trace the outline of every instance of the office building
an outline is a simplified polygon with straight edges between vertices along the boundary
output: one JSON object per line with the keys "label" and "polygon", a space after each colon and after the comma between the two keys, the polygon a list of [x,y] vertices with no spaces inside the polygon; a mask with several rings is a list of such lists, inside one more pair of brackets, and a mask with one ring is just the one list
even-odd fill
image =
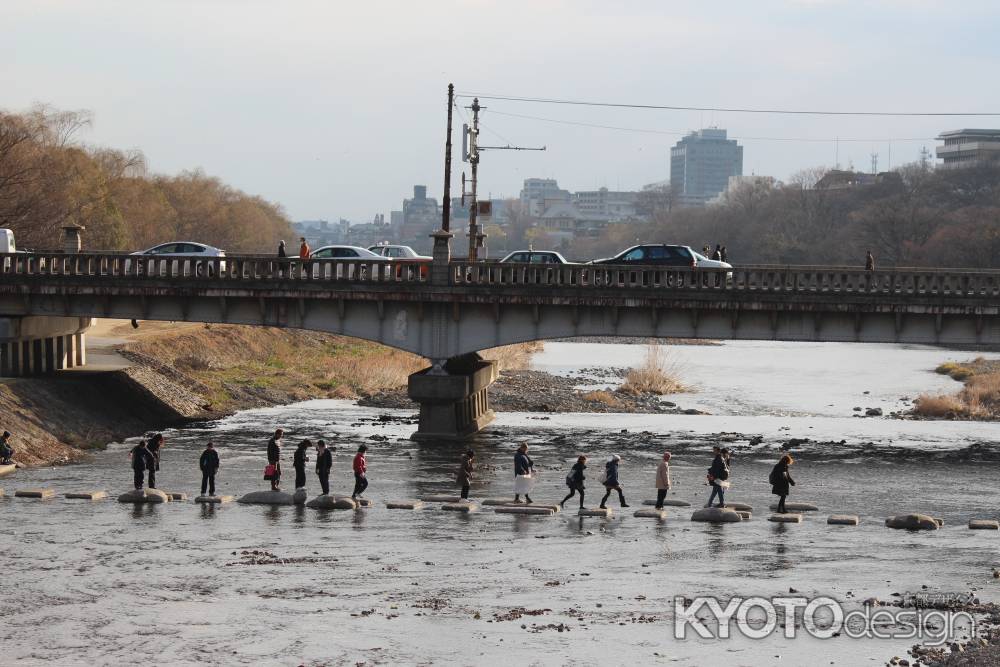
{"label": "office building", "polygon": [[684,137],[671,150],[671,185],[677,204],[681,206],[701,206],[721,193],[727,188],[730,176],[742,176],[743,149],[735,140],[727,139],[727,130],[716,128],[700,129]]}

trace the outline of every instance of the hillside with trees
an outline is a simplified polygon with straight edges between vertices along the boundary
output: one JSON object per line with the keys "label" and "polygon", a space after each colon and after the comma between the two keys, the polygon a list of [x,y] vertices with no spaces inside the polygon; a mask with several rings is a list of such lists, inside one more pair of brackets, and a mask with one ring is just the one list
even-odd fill
{"label": "hillside with trees", "polygon": [[62,111],[40,106],[24,113],[0,113],[0,227],[12,228],[20,247],[39,249],[58,248],[62,226],[75,223],[85,226],[85,248],[104,250],[133,250],[172,240],[200,241],[233,252],[271,252],[279,239],[293,236],[289,221],[280,206],[243,192],[197,170],[170,176],[149,173],[143,153],[135,150],[124,151],[85,145],[76,136],[91,122],[87,113]]}

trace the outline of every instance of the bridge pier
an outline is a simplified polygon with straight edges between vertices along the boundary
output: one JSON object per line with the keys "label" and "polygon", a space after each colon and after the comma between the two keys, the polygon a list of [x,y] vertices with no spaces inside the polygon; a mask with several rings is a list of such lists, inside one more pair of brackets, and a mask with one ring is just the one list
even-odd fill
{"label": "bridge pier", "polygon": [[483,360],[476,352],[449,359],[443,364],[437,363],[428,368],[411,375],[408,382],[408,394],[420,407],[418,430],[410,437],[415,440],[463,440],[473,435],[494,420],[495,416],[489,406],[487,389],[497,378],[496,362]]}
{"label": "bridge pier", "polygon": [[0,318],[0,377],[22,377],[49,374],[59,370],[84,365],[86,361],[85,342],[85,331],[93,321],[88,317],[60,317],[28,316]]}

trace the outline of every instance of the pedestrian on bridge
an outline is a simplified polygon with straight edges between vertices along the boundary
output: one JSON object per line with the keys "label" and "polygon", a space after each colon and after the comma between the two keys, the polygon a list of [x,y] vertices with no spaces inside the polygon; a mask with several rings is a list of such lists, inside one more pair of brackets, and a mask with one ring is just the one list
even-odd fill
{"label": "pedestrian on bridge", "polygon": [[8,431],[3,431],[3,433],[0,437],[0,464],[8,465],[13,463],[14,450],[10,444],[10,440],[13,435]]}
{"label": "pedestrian on bridge", "polygon": [[139,490],[143,489],[144,477],[144,472],[148,469],[150,480],[149,488],[153,488],[154,472],[155,461],[152,454],[147,447],[147,441],[141,440],[130,452],[131,463],[134,475],[134,489]]}
{"label": "pedestrian on bridge", "polygon": [[726,246],[722,246],[720,256],[721,261],[723,262],[727,262],[728,264],[728,255],[727,248]]}
{"label": "pedestrian on bridge", "polygon": [[267,447],[267,452],[268,468],[265,472],[265,478],[271,482],[271,491],[281,491],[279,486],[281,473],[280,463],[283,433],[283,429],[278,428],[268,442]]}
{"label": "pedestrian on bridge", "polygon": [[366,452],[368,448],[364,445],[360,445],[353,461],[353,470],[355,478],[355,486],[352,495],[352,499],[356,499],[368,487],[368,483],[366,475],[367,469]]}
{"label": "pedestrian on bridge", "polygon": [[875,260],[872,253],[869,249],[866,253],[865,268],[866,271],[875,271]]}
{"label": "pedestrian on bridge", "polygon": [[293,467],[295,471],[295,489],[304,488],[306,485],[306,465],[309,461],[308,452],[313,445],[309,439],[305,439],[299,443],[296,450],[293,455]]}
{"label": "pedestrian on bridge", "polygon": [[320,483],[323,495],[329,495],[329,478],[333,463],[333,457],[324,440],[317,441],[317,457],[316,470]]}
{"label": "pedestrian on bridge", "polygon": [[619,479],[619,466],[622,458],[616,454],[607,461],[604,476],[603,483],[606,488],[606,492],[600,504],[600,509],[606,509],[606,503],[612,491],[617,491],[621,507],[625,508],[629,507],[625,500]]}
{"label": "pedestrian on bridge", "polygon": [[584,483],[585,477],[584,472],[587,468],[586,463],[588,459],[585,455],[580,455],[566,478],[566,483],[570,491],[566,497],[560,503],[560,507],[564,507],[565,502],[578,493],[580,498],[580,510],[584,509],[584,502],[585,490]]}
{"label": "pedestrian on bridge", "polygon": [[155,474],[160,468],[160,460],[161,450],[165,443],[164,437],[161,433],[157,433],[147,442],[147,448],[152,455],[154,460],[154,466],[149,471],[149,488],[156,488]]}
{"label": "pedestrian on bridge", "polygon": [[524,494],[526,503],[530,504],[533,502],[529,495],[534,483],[533,475],[534,471],[533,466],[533,462],[527,454],[528,450],[528,445],[522,442],[514,456],[514,463],[515,481],[514,488],[515,494],[514,503],[521,503],[520,496]]}
{"label": "pedestrian on bridge", "polygon": [[200,469],[202,473],[201,495],[205,497],[207,489],[209,496],[215,496],[215,476],[220,464],[218,452],[214,449],[214,444],[210,441],[201,455],[199,463]]}
{"label": "pedestrian on bridge", "polygon": [[712,255],[710,259],[717,261],[722,261],[722,254],[721,245],[717,243],[715,250]]}
{"label": "pedestrian on bridge", "polygon": [[671,456],[671,452],[665,452],[658,466],[656,476],[657,499],[655,506],[656,509],[663,509],[663,505],[667,494],[671,487],[671,480],[669,463]]}
{"label": "pedestrian on bridge", "polygon": [[283,258],[281,259],[287,258],[286,245],[284,240],[280,240],[278,245],[277,254],[278,258]]}
{"label": "pedestrian on bridge", "polygon": [[304,237],[301,237],[300,240],[299,259],[306,260],[310,257],[311,251],[310,246]]}
{"label": "pedestrian on bridge", "polygon": [[474,461],[475,457],[475,453],[472,449],[468,449],[462,456],[456,476],[456,480],[461,488],[461,498],[467,500],[470,488],[470,485],[474,475],[475,465]]}

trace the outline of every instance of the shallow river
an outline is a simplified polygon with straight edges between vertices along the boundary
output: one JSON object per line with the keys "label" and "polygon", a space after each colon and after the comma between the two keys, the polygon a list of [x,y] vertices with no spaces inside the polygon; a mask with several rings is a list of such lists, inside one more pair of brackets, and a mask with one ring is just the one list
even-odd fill
{"label": "shallow river", "polygon": [[[664,523],[634,517],[611,500],[613,519],[580,519],[568,511],[548,518],[446,513],[433,506],[421,511],[387,510],[382,501],[455,491],[454,472],[463,445],[411,443],[410,413],[359,408],[345,401],[325,400],[241,413],[220,421],[168,432],[159,487],[197,495],[197,457],[208,438],[217,444],[222,460],[218,492],[237,495],[260,488],[266,438],[276,425],[286,428],[286,459],[296,440],[321,437],[336,443],[334,492],[351,491],[350,458],[359,443],[368,443],[372,507],[354,512],[324,512],[295,507],[199,506],[189,502],[135,508],[109,501],[1,499],[0,664],[346,664],[799,664],[880,665],[914,641],[770,636],[762,640],[674,639],[674,596],[831,595],[853,610],[868,596],[892,601],[892,593],[974,591],[982,600],[1000,600],[990,569],[997,565],[1000,534],[966,529],[968,518],[999,518],[994,477],[1000,454],[1000,425],[855,417],[854,407],[898,410],[923,390],[953,391],[959,383],[929,372],[940,361],[973,355],[927,348],[823,344],[730,343],[720,346],[671,348],[674,361],[694,393],[670,397],[682,407],[699,407],[712,415],[503,415],[473,444],[481,466],[473,497],[510,494],[512,443],[528,440],[540,476],[535,501],[556,502],[566,493],[562,477],[579,452],[590,454],[587,505],[599,503],[597,473],[606,455],[620,453],[625,494],[633,508],[651,495],[656,462],[664,448],[673,451],[674,498],[703,504],[710,445],[724,437],[737,451],[729,497],[755,506],[749,522],[717,526],[689,522],[691,508],[673,508]],[[10,495],[18,487],[47,486],[60,492],[102,488],[118,494],[131,486],[127,444],[114,444],[85,464],[23,471],[0,482]],[[646,352],[641,346],[550,343],[535,359],[537,369],[577,375],[582,368],[630,366]],[[769,524],[767,474],[784,441],[810,438],[796,447],[792,498],[820,506],[799,525]],[[927,534],[889,531],[881,523],[897,511],[924,511],[945,519],[945,529]],[[835,512],[860,514],[859,527],[828,527],[825,516]],[[250,564],[246,550],[265,551],[281,562]],[[308,491],[319,493],[312,474]]]}

